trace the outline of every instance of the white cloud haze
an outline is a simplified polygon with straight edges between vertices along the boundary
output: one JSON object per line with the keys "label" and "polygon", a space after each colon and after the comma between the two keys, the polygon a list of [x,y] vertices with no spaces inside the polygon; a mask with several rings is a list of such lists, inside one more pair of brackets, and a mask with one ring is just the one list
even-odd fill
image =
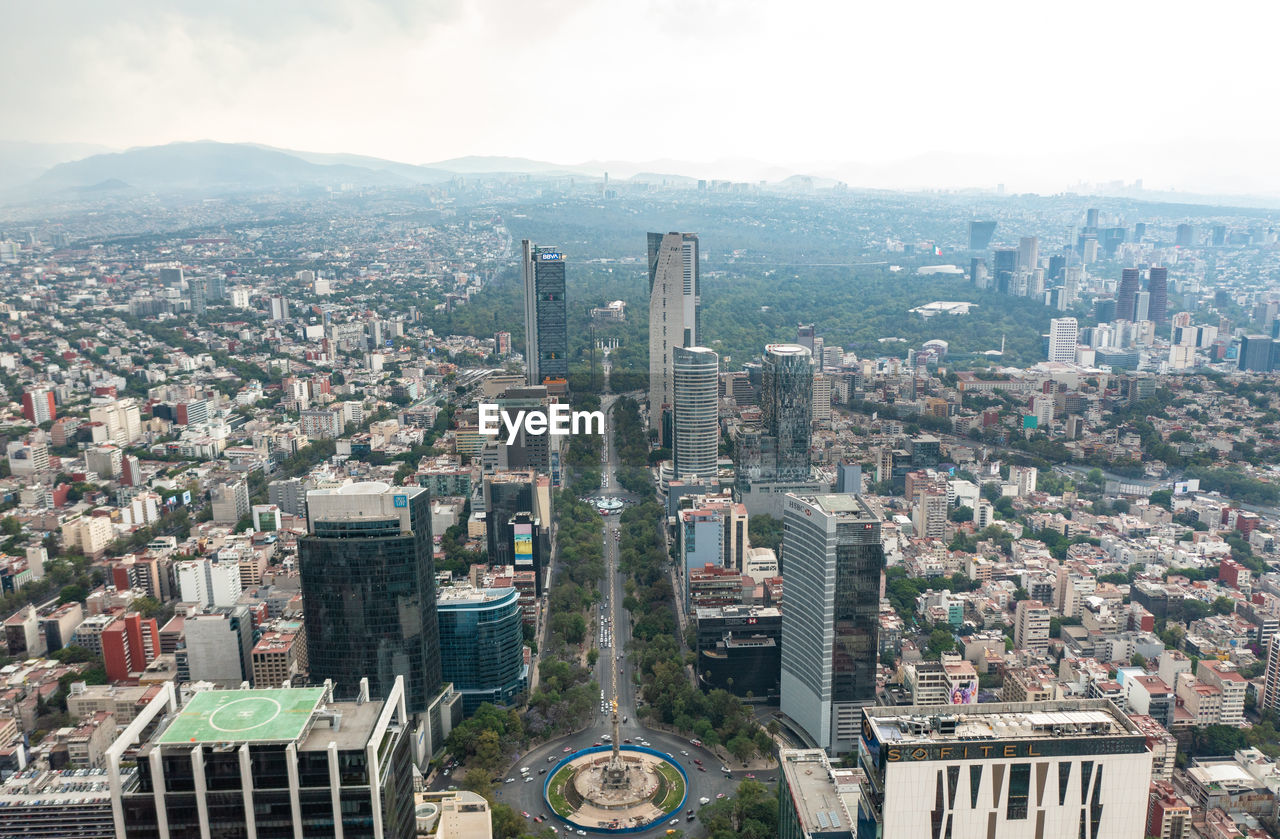
{"label": "white cloud haze", "polygon": [[[1083,178],[1145,178],[1148,186],[1280,190],[1280,169],[1269,153],[1280,137],[1280,78],[1272,58],[1280,12],[1271,4],[1135,3],[855,3],[814,0],[448,0],[373,2],[353,0],[214,0],[210,2],[53,0],[8,5],[0,39],[0,72],[7,81],[5,139],[96,143],[119,148],[195,139],[258,142],[287,148],[360,153],[418,163],[471,154],[517,155],[571,164],[587,160],[761,160],[799,170],[896,179],[988,184],[992,177],[1038,187]],[[905,170],[851,169],[845,162],[881,165],[928,155]]]}

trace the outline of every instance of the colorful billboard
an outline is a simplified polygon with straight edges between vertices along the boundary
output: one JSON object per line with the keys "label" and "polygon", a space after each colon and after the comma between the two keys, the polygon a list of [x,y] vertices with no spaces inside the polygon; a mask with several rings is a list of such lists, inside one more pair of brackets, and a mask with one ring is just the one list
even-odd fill
{"label": "colorful billboard", "polygon": [[518,523],[513,525],[514,539],[514,559],[517,566],[533,566],[533,543],[532,524]]}

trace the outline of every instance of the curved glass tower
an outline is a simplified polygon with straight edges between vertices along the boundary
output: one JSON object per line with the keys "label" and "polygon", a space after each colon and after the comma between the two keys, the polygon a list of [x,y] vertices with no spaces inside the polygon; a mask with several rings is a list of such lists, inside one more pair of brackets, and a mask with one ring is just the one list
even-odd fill
{"label": "curved glass tower", "polygon": [[455,689],[462,694],[464,714],[469,715],[484,702],[509,706],[527,687],[527,671],[524,665],[522,615],[515,588],[477,589],[467,586],[441,588],[438,602],[442,667],[445,680],[453,683]]}
{"label": "curved glass tower", "polygon": [[673,409],[673,447],[674,475],[678,478],[693,475],[706,479],[715,477],[719,438],[718,413],[718,354],[711,350],[703,347],[674,347],[673,352],[674,398]]}

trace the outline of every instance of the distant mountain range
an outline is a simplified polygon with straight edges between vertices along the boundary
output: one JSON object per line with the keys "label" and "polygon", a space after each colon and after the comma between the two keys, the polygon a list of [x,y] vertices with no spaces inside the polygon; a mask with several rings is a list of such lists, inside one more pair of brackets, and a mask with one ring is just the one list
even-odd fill
{"label": "distant mountain range", "polygon": [[[1205,160],[1206,149],[1183,144],[1142,147],[1117,146],[1092,153],[1034,154],[1018,157],[975,154],[933,153],[876,165],[837,161],[814,163],[804,173],[752,159],[725,159],[701,163],[672,159],[640,161],[596,160],[568,165],[517,157],[468,156],[419,165],[361,155],[306,152],[252,144],[197,141],[113,151],[81,144],[0,143],[0,200],[29,200],[126,190],[154,193],[186,191],[214,194],[257,190],[338,187],[389,187],[439,183],[457,177],[603,178],[644,183],[692,184],[696,179],[765,182],[784,188],[824,188],[842,182],[856,189],[990,189],[1007,182],[1010,191],[1073,192],[1123,195],[1134,198],[1274,207],[1280,204],[1280,176],[1270,164],[1270,149],[1240,142],[1229,159],[1219,159],[1211,173],[1190,161]],[[1142,160],[1143,170],[1159,175],[1159,183],[1178,183],[1197,192],[1150,192],[1113,182],[1095,188],[1081,183],[1086,178],[1096,183],[1126,171],[1133,160]]]}

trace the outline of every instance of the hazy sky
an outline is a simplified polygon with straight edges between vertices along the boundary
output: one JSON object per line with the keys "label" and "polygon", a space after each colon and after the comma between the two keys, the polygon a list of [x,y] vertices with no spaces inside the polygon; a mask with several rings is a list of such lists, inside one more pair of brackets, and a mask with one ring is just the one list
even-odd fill
{"label": "hazy sky", "polygon": [[[1280,77],[1274,58],[1279,11],[1270,4],[1115,2],[1026,3],[875,3],[826,0],[396,0],[381,3],[350,0],[54,0],[6,4],[0,35],[0,78],[6,79],[4,139],[89,142],[118,147],[194,139],[246,141],[317,151],[348,151],[419,163],[468,154],[518,155],[554,161],[749,158],[815,171],[845,160],[878,165],[926,154],[986,155],[982,165],[958,158],[955,167],[1036,166],[1051,158],[1063,177],[1146,177],[1149,186],[1188,177],[1191,168],[1212,172],[1221,154],[1238,160],[1250,148],[1280,142]],[[1078,157],[1088,172],[1067,171]]]}

